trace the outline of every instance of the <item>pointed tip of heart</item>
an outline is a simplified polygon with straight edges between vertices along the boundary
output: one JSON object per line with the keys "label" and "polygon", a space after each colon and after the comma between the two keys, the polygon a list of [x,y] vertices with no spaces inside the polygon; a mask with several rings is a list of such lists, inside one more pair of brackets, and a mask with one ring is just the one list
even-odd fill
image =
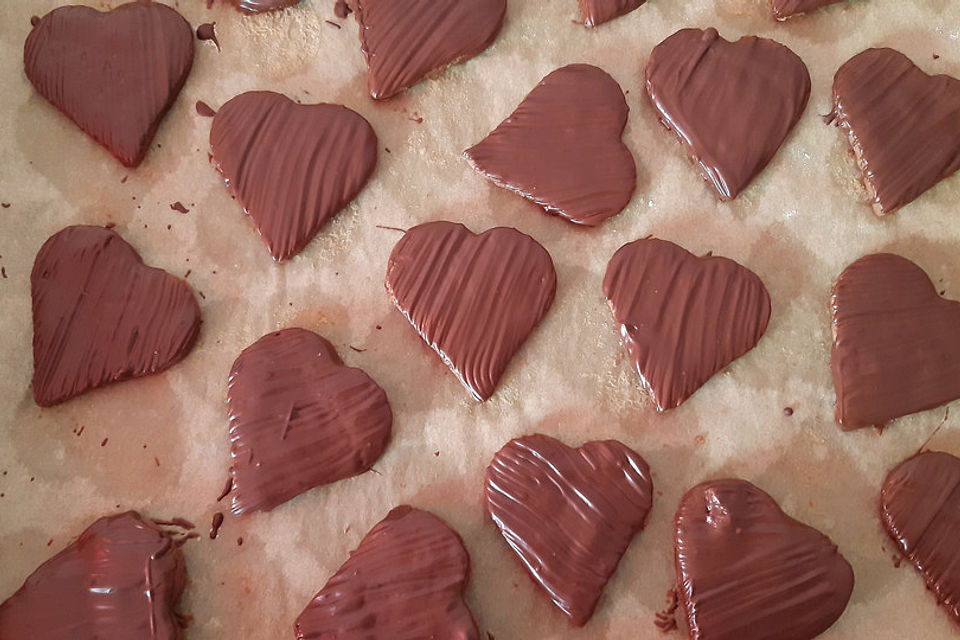
{"label": "pointed tip of heart", "polygon": [[644,4],[646,0],[577,0],[583,21],[585,27],[592,28],[632,12]]}

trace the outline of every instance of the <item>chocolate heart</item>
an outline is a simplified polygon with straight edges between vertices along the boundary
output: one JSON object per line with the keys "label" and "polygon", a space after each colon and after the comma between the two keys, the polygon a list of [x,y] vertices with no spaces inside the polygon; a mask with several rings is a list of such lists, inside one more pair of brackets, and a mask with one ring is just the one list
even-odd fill
{"label": "chocolate heart", "polygon": [[34,333],[33,342],[34,364],[33,391],[36,403],[41,406],[51,406],[103,385],[163,371],[184,358],[196,341],[200,326],[200,311],[191,289],[185,282],[159,269],[145,266],[137,252],[112,230],[89,226],[70,226],[51,236],[37,254],[31,275],[31,285]]}
{"label": "chocolate heart", "polygon": [[377,137],[368,122],[357,113],[341,105],[325,104],[300,105],[277,93],[263,91],[243,93],[231,99],[216,112],[210,134],[212,156],[230,191],[249,215],[275,260],[282,261],[299,253],[312,239],[324,224],[355,198],[367,183],[376,165]]}
{"label": "chocolate heart", "polygon": [[771,0],[771,9],[774,17],[778,20],[782,21],[794,16],[810,12],[824,6],[844,1],[845,0]]}
{"label": "chocolate heart", "polygon": [[392,510],[386,518],[372,528],[338,571],[312,600],[296,621],[295,630],[298,640],[319,640],[329,638],[341,640],[419,640],[430,638],[457,640],[478,640],[479,634],[471,613],[463,599],[470,573],[470,559],[459,535],[441,520],[427,512],[404,505]]}
{"label": "chocolate heart", "polygon": [[497,227],[476,235],[459,223],[439,221],[422,224],[408,230],[392,251],[388,265],[385,285],[394,303],[429,345],[453,371],[477,401],[484,401],[493,394],[508,363],[540,322],[552,304],[556,289],[556,274],[549,253],[536,241],[512,228]]}
{"label": "chocolate heart", "polygon": [[863,51],[844,63],[834,75],[833,92],[834,108],[831,115],[848,136],[863,173],[863,182],[871,196],[873,209],[879,215],[891,213],[910,202],[960,168],[960,80],[946,75],[929,76],[898,51],[885,48]]}
{"label": "chocolate heart", "polygon": [[960,459],[947,453],[926,451],[915,455],[902,462],[887,475],[882,488],[880,502],[881,520],[887,532],[903,554],[921,573],[928,589],[934,593],[938,602],[956,623],[960,624],[960,523]]}
{"label": "chocolate heart", "polygon": [[771,309],[769,295],[761,279],[750,270],[729,259],[710,255],[697,257],[674,243],[653,238],[646,238],[626,244],[617,251],[609,262],[603,284],[603,291],[610,305],[622,339],[646,389],[651,393],[660,411],[679,406],[714,375],[755,346],[767,328]]}
{"label": "chocolate heart", "polygon": [[725,479],[705,483],[691,489],[682,499],[675,518],[675,561],[679,601],[685,612],[691,640],[724,639],[751,640],[808,640],[822,633],[840,617],[850,597],[855,582],[852,568],[828,537],[786,515],[769,495],[748,482],[736,479]]}
{"label": "chocolate heart", "polygon": [[44,563],[29,576],[21,588],[0,606],[0,638],[42,640],[96,640],[109,638],[113,640],[179,640],[183,634],[175,609],[186,584],[186,569],[180,547],[185,540],[130,511],[98,519],[68,547]]}
{"label": "chocolate heart", "polygon": [[478,55],[495,40],[502,26],[506,10],[506,0],[360,0],[356,0],[355,12],[360,28],[361,45],[368,68],[368,88],[373,99],[387,99],[408,89],[428,76],[441,71],[447,67]]}
{"label": "chocolate heart", "polygon": [[319,335],[304,329],[291,328],[265,335],[243,351],[234,363],[230,374],[228,395],[232,465],[230,471],[233,482],[231,510],[236,515],[259,510],[269,510],[312,488],[334,482],[369,470],[382,453],[390,437],[392,425],[392,413],[384,391],[362,370],[345,366],[331,344]]}
{"label": "chocolate heart", "polygon": [[55,9],[36,22],[24,44],[24,64],[26,76],[40,94],[126,166],[135,167],[141,163],[161,121],[177,97],[191,69],[194,55],[193,32],[188,22],[174,10],[164,4],[147,2],[130,2],[105,13],[83,6],[66,6]]}
{"label": "chocolate heart", "polygon": [[531,576],[576,626],[583,626],[590,618],[605,587],[634,536],[643,528],[652,505],[652,485],[648,464],[636,453],[616,440],[589,442],[574,450],[552,437],[536,434],[512,440],[497,453],[486,471],[485,492],[488,512],[510,546],[522,561]]}
{"label": "chocolate heart", "polygon": [[464,154],[475,168],[497,184],[533,201],[550,213],[554,213],[576,223],[593,226],[619,213],[627,205],[636,186],[636,172],[632,154],[620,140],[627,121],[628,108],[623,93],[615,80],[599,68],[584,63],[564,66],[550,73],[527,95],[514,112],[483,140]]}
{"label": "chocolate heart", "polygon": [[644,4],[645,0],[578,0],[580,11],[586,27],[593,27],[629,13]]}
{"label": "chocolate heart", "polygon": [[254,14],[284,9],[298,4],[301,0],[231,0],[233,5],[242,12],[250,14]]}
{"label": "chocolate heart", "polygon": [[645,73],[647,91],[665,127],[675,132],[707,181],[713,184],[721,200],[733,199],[764,169],[785,140],[805,109],[810,91],[810,78],[803,61],[788,48],[772,40],[750,36],[731,43],[720,37],[714,28],[704,30],[684,28],[658,44],[652,52]]}
{"label": "chocolate heart", "polygon": [[834,285],[832,295],[834,341],[831,356],[831,365],[836,393],[836,421],[844,430],[882,424],[897,417],[939,406],[960,397],[960,303],[941,298],[926,273],[908,259],[892,254],[872,254],[859,259],[844,270]]}

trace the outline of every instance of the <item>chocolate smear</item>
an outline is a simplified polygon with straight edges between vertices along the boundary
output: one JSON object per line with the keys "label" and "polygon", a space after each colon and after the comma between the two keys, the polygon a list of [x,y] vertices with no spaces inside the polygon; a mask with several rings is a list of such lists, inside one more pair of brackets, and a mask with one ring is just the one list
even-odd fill
{"label": "chocolate smear", "polygon": [[477,401],[484,401],[493,394],[508,363],[540,322],[551,306],[556,292],[556,274],[549,253],[533,239],[512,228],[496,227],[477,235],[459,223],[436,221],[409,228],[393,249],[387,266],[386,288],[396,307],[410,322],[429,346],[435,350]]}
{"label": "chocolate smear", "polygon": [[177,201],[177,202],[170,204],[170,209],[178,212],[182,214],[186,214],[189,213],[189,209],[186,208],[181,202]]}
{"label": "chocolate smear", "polygon": [[647,238],[629,243],[620,248],[609,262],[603,284],[604,294],[611,308],[621,336],[643,385],[652,395],[660,411],[677,407],[718,372],[754,347],[767,329],[771,311],[769,294],[760,278],[750,270],[727,258],[710,255],[698,257],[669,241]]}
{"label": "chocolate smear", "polygon": [[38,252],[31,275],[34,368],[33,393],[38,406],[51,406],[103,385],[163,371],[184,358],[196,341],[200,326],[200,311],[191,289],[185,282],[159,269],[146,266],[136,251],[115,232],[102,227],[72,226],[64,229],[49,238]]}
{"label": "chocolate smear", "polygon": [[331,344],[319,335],[304,329],[291,328],[268,334],[244,350],[234,363],[230,374],[228,394],[231,450],[231,510],[235,515],[271,509],[312,488],[331,483],[369,470],[382,453],[391,435],[393,417],[385,392],[362,370],[345,366]]}
{"label": "chocolate smear", "polygon": [[644,4],[645,0],[578,0],[579,7],[585,27],[593,27],[609,21],[633,11]]}
{"label": "chocolate smear", "polygon": [[960,397],[960,303],[940,297],[928,276],[920,267],[905,258],[892,254],[872,254],[859,259],[845,269],[834,284],[832,298],[834,340],[831,355],[831,365],[836,393],[836,422],[846,430],[882,424],[897,417],[940,406]]}
{"label": "chocolate smear", "polygon": [[237,9],[244,13],[253,14],[282,10],[298,4],[301,0],[229,0]]}
{"label": "chocolate smear", "polygon": [[628,107],[620,87],[615,80],[599,68],[584,64],[572,64],[551,72],[528,94],[513,113],[482,141],[463,153],[474,167],[497,184],[533,201],[545,210],[576,223],[593,226],[619,213],[628,204],[636,185],[636,173],[633,156],[620,139],[627,121]]}
{"label": "chocolate smear", "polygon": [[27,77],[40,94],[126,166],[135,167],[141,163],[163,118],[177,97],[192,67],[194,52],[193,32],[188,22],[174,10],[162,3],[132,2],[103,13],[89,7],[69,5],[58,8],[47,14],[35,24],[24,44],[24,66]]}
{"label": "chocolate smear", "polygon": [[209,536],[210,539],[213,540],[217,538],[224,521],[224,514],[221,512],[216,512],[213,516],[210,529]]}
{"label": "chocolate smear", "polygon": [[427,512],[404,505],[395,508],[367,534],[334,576],[325,585],[296,620],[295,631],[298,640],[318,640],[322,638],[336,638],[340,640],[418,640],[429,638],[464,640],[479,640],[479,633],[471,613],[463,599],[470,573],[470,559],[459,535],[440,519]]}
{"label": "chocolate smear", "polygon": [[186,568],[180,546],[184,539],[131,511],[101,518],[84,531],[72,544],[37,568],[26,580],[22,587],[0,606],[0,637],[7,639],[58,640],[65,638],[81,640],[149,638],[153,640],[179,640],[183,636],[175,610],[186,583]]}
{"label": "chocolate smear", "polygon": [[646,89],[663,125],[677,135],[705,179],[714,186],[721,200],[732,200],[767,166],[803,113],[810,93],[810,78],[804,62],[787,47],[769,39],[746,36],[735,42],[725,41],[714,28],[704,30],[683,28],[653,48],[645,71]]}
{"label": "chocolate smear", "polygon": [[687,492],[680,503],[675,520],[675,560],[678,597],[687,620],[691,640],[734,638],[741,640],[809,640],[826,630],[840,617],[850,597],[855,582],[852,568],[829,538],[818,531],[786,515],[772,497],[747,481],[736,479],[724,479],[701,484]]}
{"label": "chocolate smear", "polygon": [[648,465],[637,453],[615,440],[589,442],[575,449],[547,435],[535,434],[512,440],[497,453],[486,471],[485,491],[487,511],[507,542],[520,559],[534,581],[540,585],[576,627],[583,626],[589,621],[608,581],[614,573],[621,557],[635,535],[643,528],[652,505],[652,484]]}
{"label": "chocolate smear", "polygon": [[196,112],[200,115],[204,117],[213,117],[216,115],[216,111],[206,103],[202,101],[197,101],[195,106]]}
{"label": "chocolate smear", "polygon": [[336,17],[340,19],[344,19],[348,17],[353,12],[352,10],[345,0],[336,0],[334,7],[334,13]]}
{"label": "chocolate smear", "polygon": [[280,94],[269,92],[247,92],[232,98],[217,111],[210,132],[212,156],[230,191],[250,217],[275,260],[280,261],[293,257],[305,247],[325,223],[355,198],[367,183],[376,165],[377,137],[368,122],[357,113],[341,105],[327,104],[300,105]]}
{"label": "chocolate smear", "polygon": [[960,537],[957,532],[960,525],[960,459],[946,452],[928,452],[918,453],[902,462],[888,474],[884,482],[880,499],[880,513],[882,524],[901,552],[920,572],[928,588],[955,623],[960,624]]}
{"label": "chocolate smear", "polygon": [[771,0],[771,10],[774,17],[778,20],[782,21],[794,16],[810,12],[822,7],[841,2],[845,0]]}
{"label": "chocolate smear", "polygon": [[426,2],[419,0],[356,0],[355,12],[360,28],[361,47],[367,62],[369,92],[373,99],[386,99],[403,92],[428,76],[438,73],[447,67],[478,55],[494,41],[500,31],[506,10],[506,0],[433,0]]}
{"label": "chocolate smear", "polygon": [[862,172],[863,182],[870,195],[873,209],[877,215],[889,214],[912,201],[960,168],[960,80],[946,75],[929,76],[898,51],[885,48],[863,51],[844,63],[835,74],[833,85],[834,108],[832,114],[837,125],[846,132]]}
{"label": "chocolate smear", "polygon": [[199,25],[196,30],[196,37],[202,41],[212,41],[216,46],[219,52],[221,51],[221,47],[215,31],[215,22],[211,23],[204,23]]}

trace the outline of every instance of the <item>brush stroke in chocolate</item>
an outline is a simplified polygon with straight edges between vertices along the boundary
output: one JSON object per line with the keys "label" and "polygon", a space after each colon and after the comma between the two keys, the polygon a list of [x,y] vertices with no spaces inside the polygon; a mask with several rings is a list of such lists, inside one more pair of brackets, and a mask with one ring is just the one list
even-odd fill
{"label": "brush stroke in chocolate", "polygon": [[771,10],[774,17],[778,20],[782,21],[797,15],[808,13],[822,7],[833,4],[845,1],[846,0],[771,0]]}
{"label": "brush stroke in chocolate", "polygon": [[922,575],[927,587],[954,622],[960,625],[960,514],[960,459],[945,452],[924,451],[904,460],[887,475],[882,488],[880,500],[880,516],[884,528],[897,545],[899,551],[913,564]]}
{"label": "brush stroke in chocolate", "polygon": [[188,22],[174,10],[162,3],[130,2],[105,13],[83,6],[68,5],[53,10],[35,23],[24,44],[24,65],[26,76],[41,95],[127,167],[138,167],[146,154],[162,119],[174,102],[191,70],[194,56],[193,32]]}
{"label": "brush stroke in chocolate", "polygon": [[675,517],[675,563],[679,601],[686,617],[691,640],[809,640],[829,628],[843,613],[853,589],[854,575],[851,567],[829,538],[818,531],[786,515],[772,497],[745,480],[725,479],[701,484],[685,493]]}
{"label": "brush stroke in chocolate", "polygon": [[460,223],[436,221],[410,228],[394,248],[388,262],[385,285],[392,300],[425,341],[443,360],[477,401],[484,401],[493,394],[509,362],[552,306],[556,290],[556,275],[550,254],[532,238],[512,228],[497,227],[476,235]]}
{"label": "brush stroke in chocolate", "polygon": [[676,134],[706,180],[713,185],[722,201],[736,198],[768,164],[798,121],[806,106],[810,92],[810,78],[804,62],[788,48],[772,40],[748,35],[733,43],[722,38],[715,29],[682,29],[653,48],[645,70],[646,89],[664,127]]}
{"label": "brush stroke in chocolate", "polygon": [[356,0],[355,7],[362,49],[368,68],[368,86],[371,97],[375,99],[386,99],[401,93],[427,77],[442,72],[446,67],[464,61],[481,53],[495,40],[502,26],[506,10],[506,0]]}
{"label": "brush stroke in chocolate", "polygon": [[578,0],[579,7],[583,21],[584,27],[594,27],[631,12],[644,4],[645,0]]}
{"label": "brush stroke in chocolate", "polygon": [[231,510],[235,515],[271,509],[310,489],[365,472],[377,461],[390,438],[393,418],[385,392],[362,370],[345,366],[332,345],[324,338],[306,329],[290,328],[265,335],[242,352],[234,363],[229,378],[228,393],[231,451]]}
{"label": "brush stroke in chocolate", "polygon": [[621,557],[635,535],[643,528],[652,505],[652,482],[647,464],[637,453],[615,440],[589,442],[576,449],[546,435],[534,434],[512,440],[497,453],[486,471],[485,495],[487,511],[507,542],[522,562],[532,579],[544,589],[575,626],[583,626],[589,621],[608,581],[614,573]]}
{"label": "brush stroke in chocolate", "polygon": [[471,613],[463,599],[470,576],[470,558],[459,535],[439,518],[425,511],[404,505],[395,508],[367,534],[334,576],[325,585],[296,620],[295,631],[298,640],[420,640],[428,638],[451,640],[479,640],[479,633]]}
{"label": "brush stroke in chocolate", "polygon": [[36,403],[41,406],[55,405],[85,392],[108,384],[163,371],[184,358],[196,341],[200,326],[200,310],[189,284],[159,269],[146,266],[137,252],[114,231],[100,227],[72,225],[49,237],[37,254],[31,275],[34,369],[33,392]]}
{"label": "brush stroke in chocolate", "polygon": [[0,605],[0,638],[7,640],[179,640],[183,636],[176,608],[186,583],[186,568],[180,547],[186,538],[130,512],[99,518],[69,546],[36,569],[17,592]]}
{"label": "brush stroke in chocolate", "polygon": [[894,254],[872,254],[855,261],[840,274],[832,290],[833,334],[831,365],[836,395],[836,423],[846,430],[883,424],[898,417],[939,406],[960,397],[960,303],[942,298],[925,272],[913,262]]}
{"label": "brush stroke in chocolate", "polygon": [[615,80],[598,67],[574,63],[551,72],[527,95],[514,112],[483,140],[463,153],[475,168],[498,185],[533,201],[545,210],[576,223],[592,226],[620,213],[628,203],[636,186],[636,171],[632,154],[620,140],[627,121],[628,109],[623,93]]}
{"label": "brush stroke in chocolate", "polygon": [[960,168],[960,80],[946,75],[929,76],[898,51],[882,48],[865,50],[844,63],[835,74],[833,85],[834,108],[831,117],[847,135],[862,173],[863,183],[869,193],[872,206],[877,215],[889,214],[909,203]]}
{"label": "brush stroke in chocolate", "polygon": [[339,212],[361,192],[375,169],[377,156],[377,138],[371,126],[362,116],[344,106],[331,104],[297,104],[281,94],[260,91],[240,94],[222,105],[214,117],[210,134],[211,152],[217,169],[223,176],[230,191],[250,217],[274,259],[278,261],[289,259],[302,251],[328,220]]}
{"label": "brush stroke in chocolate", "polygon": [[697,257],[674,243],[654,238],[645,238],[627,244],[620,248],[609,262],[603,284],[604,294],[611,308],[623,342],[644,386],[652,395],[660,411],[677,407],[712,377],[755,346],[766,330],[771,311],[770,296],[758,275],[730,259],[709,254]]}
{"label": "brush stroke in chocolate", "polygon": [[239,11],[249,14],[255,14],[276,11],[288,8],[298,4],[302,0],[229,0]]}

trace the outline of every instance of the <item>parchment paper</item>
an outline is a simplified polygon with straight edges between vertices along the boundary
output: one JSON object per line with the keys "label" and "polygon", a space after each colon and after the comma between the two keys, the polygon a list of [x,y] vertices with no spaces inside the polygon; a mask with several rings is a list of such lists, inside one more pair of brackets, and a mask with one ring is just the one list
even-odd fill
{"label": "parchment paper", "polygon": [[[956,630],[907,563],[898,570],[876,516],[877,491],[888,468],[917,449],[944,418],[943,408],[898,420],[879,436],[871,429],[843,434],[833,422],[833,393],[829,369],[831,283],[844,266],[865,253],[890,249],[918,262],[950,297],[960,297],[960,224],[956,222],[960,177],[953,177],[887,220],[873,217],[841,134],[818,117],[829,111],[832,74],[843,61],[868,46],[893,45],[929,71],[960,75],[960,6],[950,0],[854,0],[781,25],[770,20],[763,0],[652,0],[626,17],[590,31],[578,25],[574,0],[511,0],[502,34],[486,53],[382,105],[369,100],[354,19],[334,29],[333,0],[310,0],[282,13],[246,18],[225,5],[206,9],[204,0],[180,0],[179,9],[194,25],[214,20],[224,51],[200,41],[192,74],[139,170],[126,170],[33,91],[22,72],[22,48],[31,20],[61,3],[53,0],[5,0],[0,6],[0,200],[12,206],[0,210],[0,369],[0,600],[11,595],[34,569],[102,514],[133,508],[153,517],[184,516],[207,530],[229,463],[225,396],[228,368],[240,350],[271,329],[300,325],[330,338],[347,364],[362,367],[386,389],[395,413],[394,440],[372,473],[312,491],[272,512],[226,522],[218,540],[198,539],[185,549],[190,579],[181,609],[195,617],[186,638],[291,638],[294,619],[369,528],[400,502],[427,508],[445,519],[464,536],[475,568],[467,598],[481,628],[499,639],[659,638],[653,619],[673,581],[672,518],[682,492],[706,478],[734,475],[749,479],[774,496],[788,513],[828,534],[855,568],[857,585],[845,614],[823,638],[956,638]],[[43,411],[32,403],[29,272],[43,240],[67,224],[112,222],[147,262],[187,278],[202,296],[203,327],[199,342],[188,358],[165,374],[112,386]],[[572,443],[614,437],[639,451],[651,465],[657,493],[648,528],[631,544],[591,623],[577,631],[529,579],[482,511],[482,469],[509,438],[538,430]],[[559,286],[555,307],[512,363],[495,397],[478,406],[390,303],[382,284],[387,257],[400,234],[374,225],[405,227],[440,218],[463,222],[476,231],[498,225],[516,226],[549,248],[558,270]],[[201,98],[216,108],[236,93],[268,88],[302,100],[340,102],[368,117],[380,138],[379,166],[367,189],[291,263],[276,266],[207,159],[209,119],[197,116],[193,103]],[[651,233],[701,253],[712,251],[738,260],[762,276],[773,299],[773,320],[757,348],[716,377],[677,410],[658,416],[630,369],[600,288],[605,265],[619,245]],[[673,138],[661,129],[642,89],[642,70],[652,46],[681,27],[714,25],[729,40],[748,33],[771,37],[793,48],[809,66],[814,88],[807,112],[770,166],[736,202],[718,205]],[[472,170],[460,154],[500,122],[543,75],[573,61],[598,64],[622,84],[631,110],[625,140],[637,160],[639,184],[629,208],[594,231],[577,228],[492,185]],[[960,453],[955,414],[932,442],[932,448]],[[185,215],[169,209],[178,200],[191,210]]]}

